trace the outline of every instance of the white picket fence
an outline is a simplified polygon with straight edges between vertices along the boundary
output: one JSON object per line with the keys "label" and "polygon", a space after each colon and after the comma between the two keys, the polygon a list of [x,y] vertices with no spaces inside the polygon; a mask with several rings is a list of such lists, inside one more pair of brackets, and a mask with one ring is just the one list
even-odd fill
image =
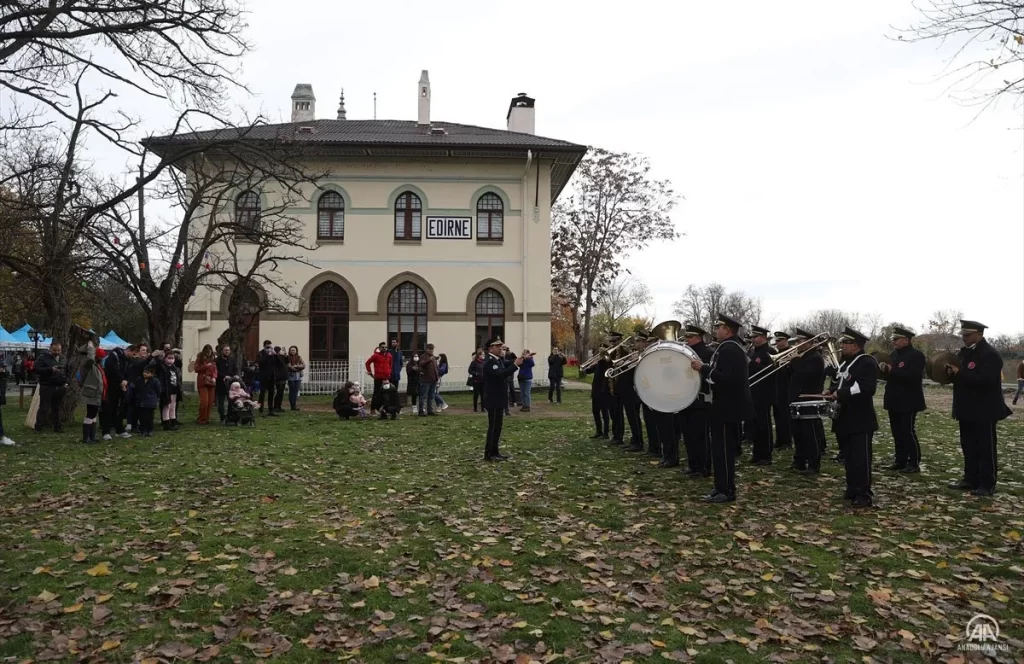
{"label": "white picket fence", "polygon": [[[332,394],[347,381],[358,384],[363,392],[367,394],[372,393],[373,379],[365,373],[365,358],[358,357],[348,361],[309,361],[303,379],[301,393],[311,395],[327,395]],[[467,385],[468,365],[449,365],[449,372],[440,380],[440,389],[442,393],[448,392],[471,391],[471,387]],[[548,385],[546,361],[538,361],[533,369],[534,378],[533,383],[535,387]],[[406,374],[403,367],[400,389],[405,389],[406,381]]]}

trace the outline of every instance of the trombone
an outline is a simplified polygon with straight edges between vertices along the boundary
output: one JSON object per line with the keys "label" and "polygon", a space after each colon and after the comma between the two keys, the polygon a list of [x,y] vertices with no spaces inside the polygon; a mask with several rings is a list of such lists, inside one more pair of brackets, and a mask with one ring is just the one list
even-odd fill
{"label": "trombone", "polygon": [[614,346],[609,348],[603,347],[593,356],[579,365],[579,370],[584,371],[594,366],[602,360],[610,360],[616,351],[632,340],[634,336],[628,336]]}
{"label": "trombone", "polygon": [[804,355],[812,350],[824,347],[824,357],[826,365],[838,368],[839,364],[839,352],[835,344],[835,340],[826,333],[821,333],[810,339],[795,345],[777,354],[770,356],[772,366],[767,367],[751,376],[749,385],[752,387],[788,365],[794,360]]}

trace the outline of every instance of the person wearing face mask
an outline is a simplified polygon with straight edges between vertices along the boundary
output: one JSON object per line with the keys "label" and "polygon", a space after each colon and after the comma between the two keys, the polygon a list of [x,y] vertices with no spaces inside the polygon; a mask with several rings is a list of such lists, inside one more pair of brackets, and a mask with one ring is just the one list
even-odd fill
{"label": "person wearing face mask", "polygon": [[997,476],[997,448],[996,423],[1008,417],[1013,412],[1006,406],[1002,390],[1002,357],[983,337],[986,326],[976,321],[961,320],[960,335],[965,346],[959,350],[959,367],[949,364],[944,368],[953,381],[953,394],[952,415],[959,425],[960,441],[964,459],[964,473],[962,479],[949,485],[953,489],[970,491],[974,496],[991,497],[995,492]]}

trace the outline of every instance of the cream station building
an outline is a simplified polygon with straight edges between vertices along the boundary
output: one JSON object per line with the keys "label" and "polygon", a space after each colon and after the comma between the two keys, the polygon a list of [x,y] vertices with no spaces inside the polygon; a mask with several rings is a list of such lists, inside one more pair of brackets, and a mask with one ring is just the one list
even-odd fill
{"label": "cream station building", "polygon": [[[312,86],[299,84],[292,95],[292,122],[258,128],[248,135],[254,139],[283,135],[314,146],[330,175],[287,212],[302,222],[315,251],[278,269],[291,294],[284,311],[262,312],[252,327],[245,351],[252,356],[265,338],[281,346],[296,345],[308,361],[352,362],[364,360],[380,341],[398,339],[404,352],[423,349],[428,342],[461,367],[488,336],[499,334],[513,350],[537,349],[543,358],[550,343],[550,210],[586,151],[584,146],[534,135],[535,100],[521,93],[510,101],[506,131],[430,119],[431,90],[426,70],[417,85],[418,120],[346,120],[343,96],[335,119],[317,119]],[[204,344],[214,344],[227,325],[227,296],[223,291],[199,288],[187,307],[183,331],[184,353],[191,358]],[[275,205],[270,191],[245,191],[233,197],[231,213],[241,218],[258,218],[261,210]]]}

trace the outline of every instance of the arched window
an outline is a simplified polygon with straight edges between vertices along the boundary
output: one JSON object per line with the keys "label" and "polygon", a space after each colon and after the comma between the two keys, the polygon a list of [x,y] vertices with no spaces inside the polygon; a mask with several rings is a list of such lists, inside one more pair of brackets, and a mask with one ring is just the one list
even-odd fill
{"label": "arched window", "polygon": [[421,236],[421,222],[422,204],[420,198],[412,192],[405,192],[400,194],[395,203],[395,239],[404,240],[419,240]]}
{"label": "arched window", "polygon": [[427,315],[428,307],[427,298],[423,290],[411,282],[403,282],[392,290],[389,295],[387,304],[388,318],[388,338],[397,338],[403,354],[425,349],[427,333]]}
{"label": "arched window", "polygon": [[345,216],[344,199],[340,194],[329,190],[319,198],[318,207],[318,224],[317,235],[318,239],[344,239],[344,220]]}
{"label": "arched window", "polygon": [[349,298],[344,288],[333,281],[328,281],[315,288],[311,294],[309,304],[310,337],[309,348],[309,360],[349,360]]}
{"label": "arched window", "polygon": [[237,225],[244,231],[254,231],[258,230],[261,211],[259,195],[253,191],[245,191],[236,198],[235,205],[235,220]]}
{"label": "arched window", "polygon": [[496,289],[488,288],[483,291],[477,296],[475,305],[476,323],[476,348],[486,347],[486,341],[491,337],[496,335],[504,339],[504,321],[505,305],[503,296]]}
{"label": "arched window", "polygon": [[497,194],[491,193],[486,193],[479,198],[477,204],[477,240],[503,240],[503,202]]}

